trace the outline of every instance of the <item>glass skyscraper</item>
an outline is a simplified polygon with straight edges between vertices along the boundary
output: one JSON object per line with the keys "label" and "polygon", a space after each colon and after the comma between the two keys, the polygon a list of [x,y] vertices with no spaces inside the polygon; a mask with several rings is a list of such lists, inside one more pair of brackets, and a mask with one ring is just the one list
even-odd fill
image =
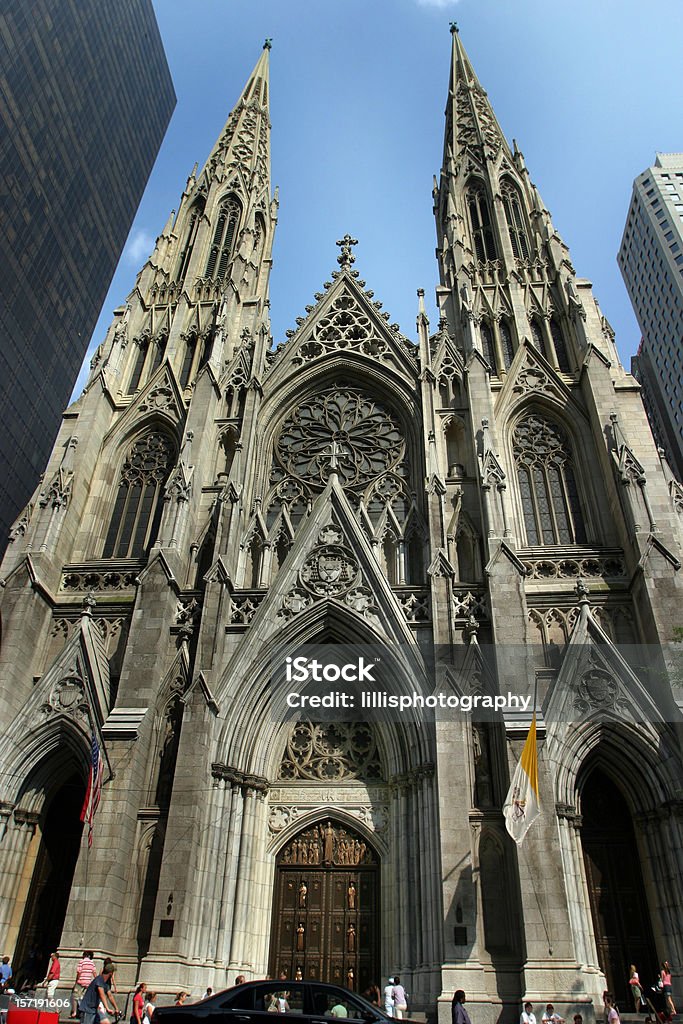
{"label": "glass skyscraper", "polygon": [[63,410],[72,390],[103,301],[175,105],[175,94],[151,0],[32,0],[8,0],[0,13],[0,391],[3,429],[0,435],[0,551],[5,547],[9,527],[31,495],[52,448]]}

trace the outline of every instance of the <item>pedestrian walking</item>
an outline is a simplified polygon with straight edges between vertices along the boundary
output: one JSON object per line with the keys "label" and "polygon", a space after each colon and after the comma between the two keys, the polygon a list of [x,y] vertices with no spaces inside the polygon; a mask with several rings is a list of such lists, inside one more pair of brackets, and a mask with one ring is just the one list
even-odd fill
{"label": "pedestrian walking", "polygon": [[89,985],[97,974],[96,968],[93,959],[93,951],[89,950],[84,952],[76,967],[76,979],[71,991],[71,1020],[78,1020],[79,1002]]}
{"label": "pedestrian walking", "polygon": [[631,963],[630,968],[629,986],[634,1003],[634,1009],[636,1013],[640,1013],[643,992],[641,986],[638,972],[635,965]]}
{"label": "pedestrian walking", "polygon": [[9,984],[12,976],[12,969],[9,956],[3,956],[0,968],[0,992],[4,992],[9,988]]}
{"label": "pedestrian walking", "polygon": [[384,1008],[387,1015],[388,1016],[393,1018],[394,1014],[394,992],[393,988],[394,984],[394,977],[388,977],[388,983],[384,988],[383,997],[384,995]]}
{"label": "pedestrian walking", "polygon": [[88,986],[80,1002],[79,1016],[81,1024],[98,1024],[98,1009],[101,1002],[106,1012],[114,1014],[117,1012],[115,1003],[109,999],[113,976],[117,967],[109,960],[109,969],[96,976]]}
{"label": "pedestrian walking", "polygon": [[135,990],[133,998],[132,1014],[130,1020],[130,1024],[143,1024],[143,1020],[146,990],[146,983],[140,983]]}
{"label": "pedestrian walking", "polygon": [[61,967],[59,959],[59,953],[56,951],[50,954],[50,962],[47,975],[39,987],[45,986],[47,989],[47,997],[49,1001],[53,999],[59,982],[61,971]]}
{"label": "pedestrian walking", "polygon": [[665,998],[666,1007],[671,1016],[675,1016],[677,1013],[672,996],[672,987],[671,968],[670,964],[667,960],[662,963],[660,974],[661,987]]}
{"label": "pedestrian walking", "polygon": [[466,993],[462,990],[456,990],[453,997],[451,1009],[452,1024],[471,1024],[471,1020],[467,1011],[464,1006],[466,999]]}
{"label": "pedestrian walking", "polygon": [[614,998],[610,993],[605,996],[605,1009],[607,1020],[607,1024],[620,1024],[620,1017],[615,1003]]}
{"label": "pedestrian walking", "polygon": [[407,1011],[407,995],[404,988],[400,983],[400,978],[397,974],[394,978],[393,994],[394,1004],[394,1017],[401,1020]]}
{"label": "pedestrian walking", "polygon": [[156,1004],[157,992],[149,992],[147,995],[147,1000],[145,1004],[143,1018],[144,1024],[148,1024],[151,1020],[153,1014],[156,1008]]}

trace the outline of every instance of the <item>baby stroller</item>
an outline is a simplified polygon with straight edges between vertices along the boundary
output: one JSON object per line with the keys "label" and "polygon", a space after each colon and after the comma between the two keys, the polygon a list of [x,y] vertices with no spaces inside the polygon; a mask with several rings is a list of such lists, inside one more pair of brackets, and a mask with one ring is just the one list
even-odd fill
{"label": "baby stroller", "polygon": [[672,1018],[668,1009],[666,997],[662,989],[655,985],[644,990],[643,997],[647,1005],[649,1011],[660,1024],[668,1024]]}

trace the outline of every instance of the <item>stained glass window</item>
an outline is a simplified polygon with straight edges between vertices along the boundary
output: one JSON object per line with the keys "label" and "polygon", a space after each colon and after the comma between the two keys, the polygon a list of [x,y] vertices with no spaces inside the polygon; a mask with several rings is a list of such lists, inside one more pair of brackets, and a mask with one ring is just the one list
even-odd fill
{"label": "stained glass window", "polygon": [[528,545],[544,545],[585,543],[586,535],[574,471],[571,449],[564,433],[560,427],[537,414],[530,414],[516,426],[513,437],[513,446]]}
{"label": "stained glass window", "polygon": [[561,371],[567,373],[571,372],[571,369],[568,352],[563,331],[557,319],[553,316],[550,322],[550,330],[553,341],[558,366]]}
{"label": "stained glass window", "polygon": [[530,323],[531,339],[534,346],[546,359],[547,357],[546,346],[542,328],[538,320],[534,317]]}
{"label": "stained glass window", "polygon": [[483,185],[479,185],[469,188],[467,195],[467,203],[469,212],[471,229],[475,253],[478,260],[484,262],[496,259],[497,255],[488,203]]}
{"label": "stained glass window", "polygon": [[498,370],[495,355],[495,351],[493,333],[490,325],[487,321],[483,321],[480,328],[481,334],[483,354],[491,369],[493,374],[497,376]]}
{"label": "stained glass window", "polygon": [[231,197],[221,205],[218,217],[206,269],[206,278],[221,278],[225,276],[232,249],[241,210],[238,201],[233,197]]}
{"label": "stained glass window", "polygon": [[521,206],[518,192],[511,184],[507,183],[502,188],[503,205],[514,256],[518,259],[529,259],[530,252],[525,221]]}
{"label": "stained glass window", "polygon": [[170,438],[160,431],[149,431],[134,443],[123,466],[119,487],[110,524],[103,551],[103,558],[133,558],[143,556],[150,549],[156,538],[163,507],[163,489],[175,459],[175,448]]}
{"label": "stained glass window", "polygon": [[327,482],[333,466],[344,486],[351,488],[364,486],[388,470],[397,467],[404,455],[405,443],[396,419],[380,402],[356,388],[341,384],[323,390],[301,403],[284,423],[275,445],[275,456],[282,470],[314,489],[322,489]]}
{"label": "stained glass window", "polygon": [[509,371],[515,353],[510,326],[506,320],[502,318],[499,328],[505,369]]}

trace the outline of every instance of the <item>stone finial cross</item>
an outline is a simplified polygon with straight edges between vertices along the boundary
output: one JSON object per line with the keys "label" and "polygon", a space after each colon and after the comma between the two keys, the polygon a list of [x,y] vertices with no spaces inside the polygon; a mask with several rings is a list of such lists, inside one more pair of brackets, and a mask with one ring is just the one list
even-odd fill
{"label": "stone finial cross", "polygon": [[353,238],[348,233],[341,239],[336,241],[336,245],[341,248],[341,253],[336,259],[342,269],[348,269],[355,261],[355,257],[352,251],[351,247],[358,244],[358,240]]}
{"label": "stone finial cross", "polygon": [[448,24],[450,25],[450,30],[451,34],[454,34],[459,32],[459,31],[457,23],[458,22],[452,21]]}
{"label": "stone finial cross", "polygon": [[338,469],[340,459],[349,455],[349,451],[339,442],[333,439],[330,445],[324,450],[323,455],[324,458],[329,458],[330,462],[330,471],[333,472]]}

